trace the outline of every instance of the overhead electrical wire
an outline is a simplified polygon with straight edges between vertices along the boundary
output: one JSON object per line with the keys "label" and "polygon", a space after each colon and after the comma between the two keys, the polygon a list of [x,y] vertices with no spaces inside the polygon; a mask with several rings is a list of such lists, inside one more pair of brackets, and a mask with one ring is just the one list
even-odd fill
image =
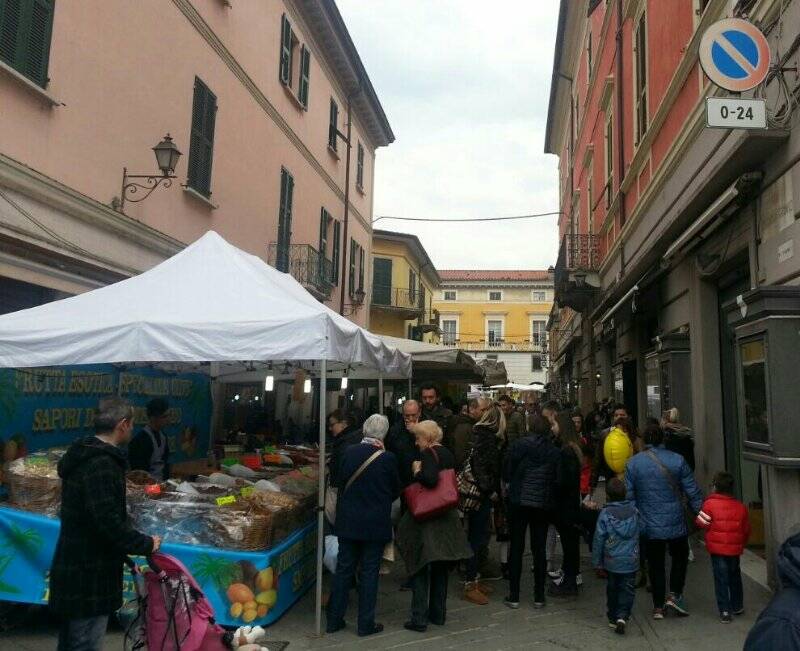
{"label": "overhead electrical wire", "polygon": [[405,217],[384,215],[376,217],[372,222],[373,224],[382,219],[390,219],[403,221],[424,222],[443,222],[447,223],[472,222],[485,222],[517,220],[553,216],[565,214],[561,211],[548,212],[535,214],[511,216],[495,217],[467,218],[425,218]]}

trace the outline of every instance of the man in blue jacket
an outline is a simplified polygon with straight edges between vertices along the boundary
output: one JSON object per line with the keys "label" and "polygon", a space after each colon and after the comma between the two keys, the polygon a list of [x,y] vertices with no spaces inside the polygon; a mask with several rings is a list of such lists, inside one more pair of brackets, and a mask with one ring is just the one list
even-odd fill
{"label": "man in blue jacket", "polygon": [[[628,499],[634,502],[642,516],[646,541],[645,549],[652,589],[653,619],[663,619],[666,608],[680,616],[688,615],[682,594],[688,565],[689,548],[684,499],[685,495],[692,513],[692,520],[702,507],[703,495],[695,480],[691,470],[682,456],[668,450],[663,446],[664,432],[657,426],[645,430],[645,450],[637,454],[628,461],[625,472]],[[665,559],[668,550],[672,560],[669,582],[670,593],[666,596]]]}

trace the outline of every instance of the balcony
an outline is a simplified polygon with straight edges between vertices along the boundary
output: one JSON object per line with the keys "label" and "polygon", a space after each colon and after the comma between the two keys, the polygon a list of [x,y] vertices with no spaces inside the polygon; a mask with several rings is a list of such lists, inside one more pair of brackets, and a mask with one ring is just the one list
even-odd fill
{"label": "balcony", "polygon": [[554,276],[556,301],[563,307],[569,307],[580,312],[589,306],[595,294],[600,289],[600,281],[598,273],[600,265],[599,240],[598,235],[580,234],[566,234],[562,240]]}
{"label": "balcony", "polygon": [[441,340],[442,345],[447,348],[455,348],[470,352],[517,352],[544,353],[547,348],[540,342],[532,342],[528,340],[522,341],[509,341],[502,339],[494,339],[490,341],[483,339],[477,341],[463,342],[459,340],[457,333],[454,338],[452,333],[443,332]]}
{"label": "balcony", "polygon": [[424,294],[416,290],[412,290],[379,285],[373,285],[371,307],[378,310],[388,311],[407,320],[420,318],[425,315]]}
{"label": "balcony", "polygon": [[277,243],[270,242],[268,252],[268,263],[281,271],[287,272],[318,300],[325,301],[330,297],[334,285],[333,280],[333,263],[313,247],[306,244],[290,244],[286,250],[279,251]]}

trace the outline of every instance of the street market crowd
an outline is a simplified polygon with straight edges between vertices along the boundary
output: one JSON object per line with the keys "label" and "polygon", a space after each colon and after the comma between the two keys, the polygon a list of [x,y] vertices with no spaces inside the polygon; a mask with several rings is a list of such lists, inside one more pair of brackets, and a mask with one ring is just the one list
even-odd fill
{"label": "street market crowd", "polygon": [[[536,609],[545,608],[549,599],[580,598],[583,576],[579,548],[585,543],[591,553],[591,570],[606,582],[606,613],[610,629],[624,635],[639,587],[650,592],[653,620],[690,615],[684,591],[694,531],[704,531],[704,543],[712,561],[713,581],[720,622],[724,624],[745,612],[740,562],[751,529],[747,509],[735,496],[734,476],[724,471],[715,473],[711,492],[705,497],[695,478],[694,436],[674,407],[657,419],[649,418],[640,432],[626,406],[605,399],[587,414],[553,400],[518,404],[509,396],[471,398],[449,409],[433,384],[422,385],[419,400],[406,400],[393,427],[385,416],[374,414],[361,423],[347,411],[334,410],[327,421],[333,439],[326,507],[326,565],[334,574],[327,609],[327,633],[336,633],[346,627],[345,618],[350,592],[358,592],[357,635],[369,636],[385,629],[375,618],[379,582],[384,562],[400,554],[406,577],[401,588],[411,592],[409,616],[404,625],[410,631],[425,632],[429,625],[446,626],[449,574],[457,570],[463,580],[462,599],[480,606],[489,604],[501,581],[508,585],[502,603],[514,610],[529,602]],[[784,587],[760,616],[748,637],[745,649],[800,649],[800,534],[789,538],[781,548],[777,565]],[[520,594],[526,538],[532,555],[533,595]]]}

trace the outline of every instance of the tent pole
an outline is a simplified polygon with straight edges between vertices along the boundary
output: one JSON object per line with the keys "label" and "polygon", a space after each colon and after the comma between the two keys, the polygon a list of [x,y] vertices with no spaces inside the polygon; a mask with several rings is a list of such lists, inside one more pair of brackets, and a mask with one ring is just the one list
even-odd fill
{"label": "tent pole", "polygon": [[318,527],[317,536],[317,560],[315,617],[316,635],[321,636],[322,616],[322,586],[324,539],[324,526],[325,482],[326,431],[326,404],[327,384],[326,380],[327,368],[327,361],[322,358],[320,369],[319,420],[319,463],[318,506],[317,523]]}
{"label": "tent pole", "polygon": [[379,375],[378,382],[378,397],[379,403],[378,405],[379,409],[378,413],[382,415],[384,414],[384,396],[383,379],[382,375]]}
{"label": "tent pole", "polygon": [[412,399],[412,378],[410,375],[408,378],[408,390],[407,399]]}

